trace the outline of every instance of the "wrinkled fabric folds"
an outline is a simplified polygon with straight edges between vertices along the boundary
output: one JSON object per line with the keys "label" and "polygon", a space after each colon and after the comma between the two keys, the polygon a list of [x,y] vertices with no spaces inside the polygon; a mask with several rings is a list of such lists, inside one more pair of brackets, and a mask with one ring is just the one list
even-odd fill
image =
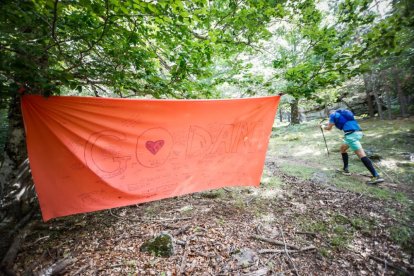
{"label": "wrinkled fabric folds", "polygon": [[152,201],[197,192],[229,186],[259,186],[266,152],[280,96],[258,98],[221,100],[150,100],[55,96],[47,98],[33,95],[22,96],[22,109],[25,126],[30,165],[44,220],[69,215]]}

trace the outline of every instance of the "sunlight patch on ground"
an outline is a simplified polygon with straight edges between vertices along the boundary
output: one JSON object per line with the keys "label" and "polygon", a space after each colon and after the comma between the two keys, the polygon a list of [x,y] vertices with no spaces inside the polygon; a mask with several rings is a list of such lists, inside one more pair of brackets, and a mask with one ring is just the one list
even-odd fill
{"label": "sunlight patch on ground", "polygon": [[192,211],[194,208],[192,205],[187,205],[185,206],[184,206],[181,208],[179,210],[180,213],[183,213]]}
{"label": "sunlight patch on ground", "polygon": [[263,198],[274,198],[283,193],[283,190],[279,189],[268,189],[270,190],[265,190],[263,191],[259,194],[257,195]]}
{"label": "sunlight patch on ground", "polygon": [[380,166],[384,167],[388,169],[396,169],[398,167],[397,164],[397,160],[391,159],[384,159],[379,162]]}
{"label": "sunlight patch on ground", "polygon": [[[311,138],[319,139],[323,139],[323,137],[321,132],[314,134],[309,136],[313,137]],[[325,135],[325,132],[324,133]]]}
{"label": "sunlight patch on ground", "polygon": [[380,138],[384,135],[376,133],[366,133],[365,131],[364,135],[365,137],[369,137]]}
{"label": "sunlight patch on ground", "polygon": [[296,157],[300,156],[304,156],[304,155],[308,156],[309,155],[316,156],[320,156],[321,154],[322,153],[314,150],[314,149],[307,147],[302,147],[302,149],[297,151],[293,153],[292,152],[292,156],[296,156]]}
{"label": "sunlight patch on ground", "polygon": [[262,214],[258,220],[260,222],[272,222],[276,221],[276,217],[272,213],[268,213],[266,214]]}
{"label": "sunlight patch on ground", "polygon": [[315,156],[320,156],[326,154],[322,151],[315,151],[315,153],[314,151],[312,155]]}

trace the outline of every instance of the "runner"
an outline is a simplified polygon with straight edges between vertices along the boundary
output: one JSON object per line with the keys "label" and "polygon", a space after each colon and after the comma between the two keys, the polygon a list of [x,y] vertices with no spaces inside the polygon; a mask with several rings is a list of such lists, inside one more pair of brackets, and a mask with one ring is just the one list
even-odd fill
{"label": "runner", "polygon": [[385,181],[381,178],[373,166],[372,162],[366,155],[364,150],[361,145],[360,141],[363,136],[361,129],[352,112],[348,110],[337,109],[339,110],[331,110],[329,118],[329,123],[326,125],[321,124],[321,127],[326,130],[330,131],[332,128],[334,126],[343,131],[344,131],[344,136],[343,143],[340,147],[340,152],[342,156],[343,164],[344,164],[343,169],[338,170],[345,175],[350,175],[348,167],[348,159],[349,159],[347,151],[350,148],[360,158],[362,162],[372,175],[372,179],[369,181],[367,181],[367,184],[377,184]]}

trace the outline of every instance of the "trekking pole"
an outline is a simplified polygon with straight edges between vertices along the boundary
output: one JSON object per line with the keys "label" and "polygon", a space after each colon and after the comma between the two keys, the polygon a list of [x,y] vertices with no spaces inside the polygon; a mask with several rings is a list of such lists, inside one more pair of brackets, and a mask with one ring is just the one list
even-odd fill
{"label": "trekking pole", "polygon": [[330,153],[329,152],[329,151],[326,140],[322,126],[320,124],[326,119],[323,119],[319,124],[322,134],[325,144],[327,150],[328,158]]}
{"label": "trekking pole", "polygon": [[388,175],[385,171],[384,169],[380,168],[380,166],[374,162],[371,163],[377,168],[378,172],[379,171],[388,177],[388,179],[395,183],[395,182],[399,184],[400,185],[402,185],[400,181],[396,178],[393,178]]}

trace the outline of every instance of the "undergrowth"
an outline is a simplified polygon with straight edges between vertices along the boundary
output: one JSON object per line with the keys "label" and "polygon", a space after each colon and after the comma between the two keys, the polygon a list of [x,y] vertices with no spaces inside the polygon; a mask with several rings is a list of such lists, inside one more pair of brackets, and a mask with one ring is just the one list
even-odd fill
{"label": "undergrowth", "polygon": [[[395,224],[387,229],[389,238],[406,249],[413,245],[414,231],[411,226],[414,218],[412,195],[405,193],[414,189],[414,172],[410,159],[414,153],[414,144],[412,140],[414,136],[414,125],[411,120],[404,120],[382,121],[374,119],[360,120],[360,124],[364,132],[364,137],[361,142],[368,156],[372,158],[377,169],[386,181],[385,185],[369,186],[364,183],[368,179],[369,173],[357,156],[349,151],[350,170],[353,176],[345,176],[335,172],[336,168],[342,168],[342,162],[339,147],[342,142],[343,134],[337,130],[323,132],[326,139],[326,146],[317,121],[311,121],[300,125],[279,127],[278,125],[274,128],[269,148],[269,154],[279,162],[279,168],[282,173],[304,180],[313,180],[315,175],[324,176],[324,184],[384,201],[396,202],[401,205],[401,209],[389,211],[394,213]],[[320,249],[321,255],[328,255],[331,250],[344,248],[350,241],[354,232],[370,232],[376,223],[357,217],[344,221],[334,216],[325,221],[304,222],[304,226],[307,230],[329,234],[330,247]],[[386,183],[392,183],[397,189],[389,189]]]}

